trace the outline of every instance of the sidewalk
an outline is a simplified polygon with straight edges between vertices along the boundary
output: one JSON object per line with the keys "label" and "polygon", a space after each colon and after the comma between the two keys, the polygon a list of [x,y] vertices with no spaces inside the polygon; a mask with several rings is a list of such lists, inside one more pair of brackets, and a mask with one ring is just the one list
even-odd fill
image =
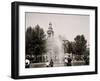
{"label": "sidewalk", "polygon": [[37,68],[42,67],[46,67],[46,66],[45,62],[41,62],[43,63],[32,63],[30,64],[30,68]]}
{"label": "sidewalk", "polygon": [[[46,63],[44,62],[40,63],[32,63],[30,64],[30,68],[39,68],[46,67]],[[73,61],[72,64],[72,66],[81,66],[85,64],[85,62],[83,61]],[[65,66],[64,63],[54,63],[53,67],[60,67]]]}
{"label": "sidewalk", "polygon": [[[46,67],[46,63],[31,63],[30,66],[30,68],[37,68]],[[63,64],[59,63],[61,64],[56,63],[55,62],[53,67],[60,67],[65,65]]]}

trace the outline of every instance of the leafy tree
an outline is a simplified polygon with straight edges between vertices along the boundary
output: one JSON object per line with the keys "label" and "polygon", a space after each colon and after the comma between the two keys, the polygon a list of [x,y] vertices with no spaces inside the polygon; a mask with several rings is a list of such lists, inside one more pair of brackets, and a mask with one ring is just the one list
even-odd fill
{"label": "leafy tree", "polygon": [[33,31],[31,27],[28,27],[26,31],[26,35],[25,39],[26,45],[26,55],[31,55],[32,53],[32,46],[31,42],[32,38],[32,31]]}
{"label": "leafy tree", "polygon": [[72,42],[69,42],[68,40],[67,46],[68,44],[67,49],[67,51],[69,54],[72,53],[73,49],[72,46]]}
{"label": "leafy tree", "polygon": [[36,24],[35,28],[33,28],[29,27],[26,32],[26,54],[34,55],[36,59],[36,62],[40,61],[37,59],[38,54],[39,55],[41,55],[41,58],[44,52],[45,54],[46,50],[46,44],[45,46],[46,43],[45,34],[43,29],[39,27],[41,26],[37,25]]}
{"label": "leafy tree", "polygon": [[38,62],[37,57],[39,55],[43,56],[41,55],[46,52],[46,44],[45,46],[46,43],[45,34],[43,29],[39,27],[41,26],[37,25],[36,26],[34,29],[32,36],[32,42],[34,54],[36,58],[36,62],[37,60]]}
{"label": "leafy tree", "polygon": [[71,42],[72,50],[72,54],[75,54],[75,42]]}
{"label": "leafy tree", "polygon": [[83,55],[86,50],[86,45],[87,41],[84,36],[85,35],[78,35],[74,38],[75,42],[75,54],[79,55]]}

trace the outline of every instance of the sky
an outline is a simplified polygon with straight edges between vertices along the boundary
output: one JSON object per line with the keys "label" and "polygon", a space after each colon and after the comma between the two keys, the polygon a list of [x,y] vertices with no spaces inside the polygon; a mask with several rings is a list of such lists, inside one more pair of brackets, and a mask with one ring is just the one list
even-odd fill
{"label": "sky", "polygon": [[87,40],[88,44],[89,43],[90,35],[89,36],[90,31],[90,27],[89,23],[90,25],[90,20],[89,15],[83,15],[67,14],[58,14],[42,13],[26,12],[25,15],[26,21],[25,19],[26,25],[26,29],[31,26],[31,27],[35,27],[37,24],[42,28],[43,28],[46,34],[47,31],[49,26],[49,22],[53,23],[52,24],[52,27],[54,31],[54,35],[56,36],[60,35],[65,37],[66,39],[70,41],[74,41],[74,39],[77,35],[81,35],[83,34]]}

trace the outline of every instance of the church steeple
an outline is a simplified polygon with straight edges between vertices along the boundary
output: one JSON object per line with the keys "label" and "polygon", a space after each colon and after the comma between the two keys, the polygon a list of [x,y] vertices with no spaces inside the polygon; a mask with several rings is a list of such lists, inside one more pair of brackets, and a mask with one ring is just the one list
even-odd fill
{"label": "church steeple", "polygon": [[49,38],[54,36],[54,32],[52,27],[52,23],[50,21],[49,25],[49,29],[48,27],[47,33]]}

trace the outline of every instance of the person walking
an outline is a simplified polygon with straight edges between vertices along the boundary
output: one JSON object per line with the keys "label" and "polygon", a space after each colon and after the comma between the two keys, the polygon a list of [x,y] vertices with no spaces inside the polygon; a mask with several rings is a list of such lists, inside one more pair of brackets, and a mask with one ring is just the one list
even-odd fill
{"label": "person walking", "polygon": [[46,66],[47,67],[49,67],[49,61],[47,59]]}
{"label": "person walking", "polygon": [[69,54],[67,61],[68,60],[67,66],[72,66],[72,63],[71,62],[72,60]]}
{"label": "person walking", "polygon": [[67,66],[68,61],[66,57],[65,56],[64,63],[65,61],[65,66]]}
{"label": "person walking", "polygon": [[52,58],[50,62],[50,67],[53,67],[53,63],[54,65]]}
{"label": "person walking", "polygon": [[30,68],[30,60],[26,59],[25,62],[25,68]]}

